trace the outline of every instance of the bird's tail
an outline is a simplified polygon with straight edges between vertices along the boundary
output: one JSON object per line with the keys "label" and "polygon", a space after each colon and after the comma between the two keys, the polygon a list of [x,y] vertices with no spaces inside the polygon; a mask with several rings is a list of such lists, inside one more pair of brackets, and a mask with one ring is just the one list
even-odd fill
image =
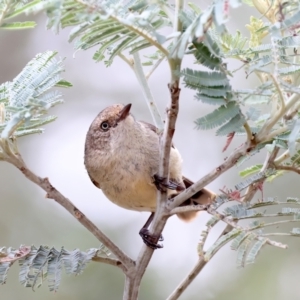
{"label": "bird's tail", "polygon": [[[200,204],[202,205],[209,204],[214,201],[216,197],[215,193],[205,188],[204,188],[182,203],[181,206],[194,205]],[[189,211],[190,212],[185,212],[177,214],[178,217],[184,221],[188,222],[192,220],[196,217],[199,212]],[[194,183],[192,181],[184,177],[183,176],[183,181],[187,189],[189,187]]]}

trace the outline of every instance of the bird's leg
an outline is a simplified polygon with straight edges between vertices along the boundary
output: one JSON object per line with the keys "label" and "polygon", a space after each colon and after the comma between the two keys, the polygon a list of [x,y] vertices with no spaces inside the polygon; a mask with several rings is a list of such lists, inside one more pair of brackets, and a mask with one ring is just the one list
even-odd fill
{"label": "bird's leg", "polygon": [[183,188],[181,184],[179,184],[176,182],[171,180],[170,179],[168,183],[163,182],[165,181],[165,178],[160,176],[156,174],[152,177],[154,178],[154,183],[156,187],[159,191],[165,191],[165,189],[175,190],[177,191],[181,191],[185,189],[186,188]]}
{"label": "bird's leg", "polygon": [[145,224],[139,232],[139,234],[142,238],[145,244],[149,247],[155,250],[161,248],[163,248],[163,245],[156,243],[159,241],[163,241],[163,239],[162,235],[159,236],[151,235],[148,229],[154,217],[154,213],[152,212]]}

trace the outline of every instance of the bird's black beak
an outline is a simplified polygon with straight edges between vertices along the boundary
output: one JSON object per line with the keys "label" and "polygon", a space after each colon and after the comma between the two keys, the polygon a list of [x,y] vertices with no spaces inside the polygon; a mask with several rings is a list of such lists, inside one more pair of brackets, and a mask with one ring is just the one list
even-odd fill
{"label": "bird's black beak", "polygon": [[126,118],[129,114],[131,107],[131,103],[126,105],[125,105],[121,111],[119,113],[118,122],[122,121],[122,120],[126,119]]}

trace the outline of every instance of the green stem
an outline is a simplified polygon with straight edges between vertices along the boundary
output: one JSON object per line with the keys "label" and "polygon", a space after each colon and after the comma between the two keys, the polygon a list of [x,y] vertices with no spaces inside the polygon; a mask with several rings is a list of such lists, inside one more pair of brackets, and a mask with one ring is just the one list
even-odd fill
{"label": "green stem", "polygon": [[150,89],[146,78],[144,73],[139,54],[138,52],[133,53],[134,63],[133,67],[137,78],[139,82],[141,87],[147,104],[152,116],[154,122],[156,126],[159,130],[163,130],[164,126],[161,115],[160,114]]}

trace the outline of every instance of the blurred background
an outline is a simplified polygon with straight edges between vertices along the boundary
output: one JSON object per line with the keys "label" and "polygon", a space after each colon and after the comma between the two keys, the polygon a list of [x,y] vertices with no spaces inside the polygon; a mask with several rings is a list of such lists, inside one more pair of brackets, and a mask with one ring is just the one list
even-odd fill
{"label": "blurred background", "polygon": [[[133,103],[132,111],[136,118],[152,122],[151,117],[134,74],[123,61],[117,58],[109,69],[102,63],[95,64],[91,57],[96,49],[74,53],[72,44],[67,43],[69,28],[56,35],[45,29],[46,16],[42,14],[25,19],[35,19],[39,25],[34,29],[21,31],[0,31],[0,82],[12,80],[37,53],[55,49],[61,57],[65,57],[65,71],[64,78],[73,84],[73,88],[63,90],[65,103],[52,109],[51,113],[59,117],[54,123],[46,125],[44,134],[19,138],[20,151],[29,168],[40,176],[47,176],[53,185],[67,197],[132,258],[136,258],[143,244],[137,233],[150,214],[124,210],[111,203],[90,181],[83,163],[85,136],[91,122],[100,111],[107,106],[116,103]],[[77,248],[81,250],[99,246],[99,242],[66,211],[51,199],[46,199],[43,191],[25,178],[15,167],[2,162],[0,168],[0,246],[19,248],[20,244],[53,246],[59,249],[63,246],[69,250]],[[300,299],[299,282],[300,274],[299,239],[280,239],[289,244],[289,250],[284,250],[267,246],[262,251],[254,264],[241,269],[236,267],[236,253],[227,245],[209,262],[180,299],[198,300],[223,299],[262,299],[267,300]],[[165,299],[195,264],[197,257],[196,247],[201,233],[209,216],[202,212],[194,222],[185,224],[176,217],[170,218],[164,231],[164,248],[155,252],[142,282],[140,299]],[[81,276],[63,276],[58,293],[50,293],[46,283],[34,292],[29,288],[22,287],[18,282],[18,265],[14,265],[8,275],[7,284],[0,287],[0,299],[45,300],[122,299],[124,277],[120,270],[103,264],[90,263]],[[213,132],[196,130],[193,121],[212,109],[194,101],[192,90],[182,88],[180,112],[174,140],[182,155],[184,162],[184,174],[193,180],[197,180],[222,162],[234,148],[243,142],[243,138],[236,138],[225,154],[221,152],[227,138],[215,137]],[[170,76],[167,64],[163,63],[151,77],[149,83],[160,110],[164,114],[169,95],[167,85]],[[281,199],[299,194],[295,175],[287,175],[270,184],[266,184],[264,190],[265,196],[275,196]],[[251,15],[256,13],[254,9],[244,5],[231,11],[230,30],[234,33],[237,28],[248,35],[244,26]],[[232,188],[240,181],[237,168],[233,168],[208,187],[217,192],[223,187]],[[234,87],[245,88],[256,82],[254,77],[246,81],[246,76],[242,71],[231,80]],[[220,223],[213,231],[208,241],[208,245],[212,243],[224,226]],[[184,59],[184,66],[192,65],[193,57]],[[238,67],[237,62],[229,61],[229,68]],[[264,153],[260,153],[256,159],[257,163],[263,160]],[[253,164],[254,159],[241,167]],[[204,7],[209,3],[204,2],[200,5]]]}

